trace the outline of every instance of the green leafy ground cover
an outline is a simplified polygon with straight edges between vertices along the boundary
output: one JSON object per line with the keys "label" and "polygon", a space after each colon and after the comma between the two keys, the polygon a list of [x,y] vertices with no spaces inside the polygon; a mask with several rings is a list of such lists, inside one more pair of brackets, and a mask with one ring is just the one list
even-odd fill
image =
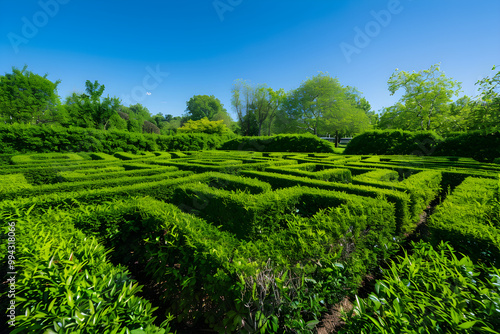
{"label": "green leafy ground cover", "polygon": [[[3,240],[0,246],[4,268],[11,261],[18,273],[16,280],[16,330],[20,333],[63,332],[86,333],[157,333],[210,328],[218,332],[301,333],[313,332],[331,306],[350,296],[355,303],[354,309],[345,319],[344,331],[351,333],[395,332],[494,332],[500,313],[498,270],[500,249],[499,190],[500,165],[463,158],[404,156],[343,156],[332,153],[215,151],[185,151],[181,152],[44,154],[11,156],[0,167],[0,211]],[[413,245],[405,256],[394,258],[406,236],[416,230],[422,213],[431,203],[438,203],[422,236],[427,242]],[[376,291],[366,299],[355,297],[364,276],[383,267],[383,277],[375,286]],[[2,308],[7,310],[8,290],[2,290]],[[8,232],[15,233],[15,248],[10,247]],[[389,266],[382,265],[390,258]]]}

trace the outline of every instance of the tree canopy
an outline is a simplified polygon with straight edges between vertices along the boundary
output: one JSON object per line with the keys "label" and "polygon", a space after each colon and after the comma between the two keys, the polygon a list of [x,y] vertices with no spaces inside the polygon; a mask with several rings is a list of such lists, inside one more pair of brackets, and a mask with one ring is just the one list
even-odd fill
{"label": "tree canopy", "polygon": [[105,89],[105,85],[99,84],[97,80],[92,83],[89,79],[85,84],[85,93],[81,94],[74,93],[66,99],[66,104],[70,113],[82,127],[97,127],[106,130],[106,129],[111,118],[120,108],[121,101],[115,97],[108,97],[102,98],[102,95]]}
{"label": "tree canopy", "polygon": [[56,115],[60,110],[60,102],[57,93],[57,87],[60,81],[53,82],[47,79],[47,73],[44,77],[27,70],[27,65],[20,70],[14,67],[12,69],[12,73],[7,73],[3,76],[0,76],[0,119],[9,124],[18,123],[37,124],[42,123],[48,119],[54,118],[58,119]]}
{"label": "tree canopy", "polygon": [[216,134],[221,135],[230,133],[230,130],[226,126],[222,120],[216,121],[211,121],[206,117],[196,121],[189,120],[181,127],[177,129],[177,133],[197,133]]}
{"label": "tree canopy", "polygon": [[214,116],[218,114],[226,111],[223,105],[220,100],[216,98],[212,95],[211,96],[205,95],[194,95],[187,103],[187,108],[186,110],[188,118],[194,121],[199,120],[205,117],[211,121],[214,117]]}
{"label": "tree canopy", "polygon": [[154,117],[145,106],[138,104],[126,106],[116,97],[104,96],[105,86],[97,81],[86,80],[84,92],[74,92],[61,103],[57,90],[60,81],[52,82],[47,77],[32,73],[25,66],[20,70],[13,67],[11,72],[0,77],[0,121],[8,124],[21,123],[36,125],[53,124],[110,130],[114,129],[141,133],[172,134],[178,132],[208,132],[221,133],[231,130],[241,135],[254,136],[288,133],[309,133],[317,135],[332,135],[337,133],[341,136],[358,134],[370,129],[434,130],[441,134],[459,131],[479,130],[490,133],[500,130],[500,71],[494,66],[491,75],[477,81],[478,96],[458,96],[461,84],[445,75],[437,64],[428,69],[412,73],[396,70],[388,80],[388,89],[391,95],[401,93],[400,99],[393,105],[382,109],[380,115],[373,110],[368,100],[354,87],[342,85],[338,79],[324,73],[320,73],[302,82],[299,87],[286,92],[282,89],[274,89],[264,84],[253,84],[241,79],[235,81],[231,90],[231,106],[238,120],[234,122],[220,100],[213,95],[193,95],[186,103],[185,115],[180,116],[158,113]]}
{"label": "tree canopy", "polygon": [[369,104],[356,89],[348,86],[341,86],[339,80],[323,73],[319,74],[305,81],[296,89],[291,91],[286,97],[278,116],[278,128],[280,132],[291,133],[300,133],[309,132],[317,135],[320,134],[334,133],[337,131],[344,135],[358,133],[370,128],[370,119],[367,114],[370,108]]}
{"label": "tree canopy", "polygon": [[403,94],[399,101],[396,105],[385,110],[381,120],[382,124],[393,127],[400,128],[407,130],[436,130],[447,114],[448,108],[453,96],[457,96],[461,86],[458,82],[446,77],[440,69],[439,65],[433,65],[429,69],[417,72],[408,73],[410,72],[396,70],[388,81],[388,88],[392,96],[399,90],[403,89]]}
{"label": "tree canopy", "polygon": [[[469,124],[468,128],[474,130],[485,130],[491,132],[500,131],[500,70],[491,77],[486,77],[476,82],[479,87],[478,90],[480,94],[474,102],[469,115]],[[496,66],[493,66],[492,71],[496,71]]]}

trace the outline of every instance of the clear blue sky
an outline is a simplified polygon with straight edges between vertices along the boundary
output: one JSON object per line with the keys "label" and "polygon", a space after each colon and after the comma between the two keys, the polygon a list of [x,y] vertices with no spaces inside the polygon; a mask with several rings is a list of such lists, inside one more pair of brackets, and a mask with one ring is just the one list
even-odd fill
{"label": "clear blue sky", "polygon": [[265,0],[184,0],[180,1],[74,0],[9,1],[0,0],[0,75],[11,71],[12,66],[20,68],[27,64],[29,70],[38,74],[48,73],[48,79],[61,81],[58,92],[62,100],[74,91],[83,93],[85,80],[97,80],[106,86],[105,95],[121,97],[125,104],[140,102],[153,113],[183,115],[187,100],[194,95],[213,95],[221,100],[228,111],[232,112],[230,103],[231,89],[234,79],[244,79],[254,83],[265,83],[274,89],[295,89],[303,81],[321,71],[339,79],[342,84],[357,87],[377,111],[394,103],[398,98],[387,91],[387,80],[396,68],[407,71],[419,71],[439,62],[446,75],[463,83],[463,94],[472,96],[477,94],[476,80],[492,74],[491,66],[500,64],[500,0],[399,0],[366,0],[362,1],[332,0]]}

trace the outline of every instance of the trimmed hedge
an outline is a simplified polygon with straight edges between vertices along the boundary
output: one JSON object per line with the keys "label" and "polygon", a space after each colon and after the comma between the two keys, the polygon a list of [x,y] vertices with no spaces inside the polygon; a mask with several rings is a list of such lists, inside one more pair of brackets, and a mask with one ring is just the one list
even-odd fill
{"label": "trimmed hedge", "polygon": [[414,226],[410,212],[411,197],[408,194],[393,190],[372,187],[321,181],[319,180],[312,180],[307,178],[289,175],[285,175],[274,173],[255,171],[241,171],[243,175],[254,177],[267,182],[275,189],[292,187],[298,185],[308,187],[324,189],[343,192],[350,194],[375,198],[385,198],[389,203],[394,203],[395,207],[396,229],[398,233],[405,232],[413,230]]}
{"label": "trimmed hedge", "polygon": [[99,153],[90,153],[89,155],[92,159],[93,160],[97,160],[114,161],[119,161],[121,160],[111,155],[105,153],[101,153],[97,152]]}
{"label": "trimmed hedge", "polygon": [[14,165],[29,164],[53,164],[62,163],[75,162],[85,160],[83,157],[75,153],[68,153],[64,154],[58,153],[46,153],[44,154],[17,155],[12,156],[11,160]]}
{"label": "trimmed hedge", "polygon": [[397,130],[376,130],[363,133],[354,137],[348,144],[344,152],[347,155],[359,154],[396,155],[430,155],[436,148],[438,144],[443,139],[434,132],[416,132]]}
{"label": "trimmed hedge", "polygon": [[88,170],[80,170],[64,172],[57,173],[61,176],[63,182],[75,182],[93,180],[109,179],[125,177],[142,176],[148,176],[170,172],[176,171],[179,169],[173,166],[167,167],[161,166],[157,166],[157,168],[149,168],[135,169],[125,170],[125,168],[117,166],[113,166],[102,169],[104,173],[88,173]]}
{"label": "trimmed hedge", "polygon": [[[149,196],[159,200],[167,202],[171,201],[175,190],[180,185],[200,182],[231,191],[252,192],[256,193],[268,190],[270,186],[264,182],[242,177],[213,172],[192,175],[190,171],[179,171],[164,174],[173,178],[164,179],[141,183],[133,182],[135,178],[129,178],[105,180],[107,187],[101,187],[97,189],[91,189],[100,185],[87,182],[75,183],[67,183],[35,187],[37,196],[28,190],[6,193],[6,198],[14,200],[20,208],[28,208],[35,203],[39,210],[47,209],[53,207],[70,208],[88,204],[97,204],[107,201],[137,196]],[[52,193],[53,189],[49,187],[56,187],[60,193]],[[21,195],[26,195],[30,197],[20,199]],[[148,180],[143,177],[143,181]]]}
{"label": "trimmed hedge", "polygon": [[315,172],[309,171],[300,170],[301,165],[297,165],[298,168],[289,168],[288,166],[280,167],[269,167],[264,170],[267,172],[274,172],[283,174],[292,175],[327,181],[337,182],[350,183],[352,179],[352,176],[350,170],[341,168],[337,169],[327,169],[320,171]]}
{"label": "trimmed hedge", "polygon": [[[162,334],[169,331],[168,320],[162,324],[163,329],[154,326],[154,309],[150,302],[139,296],[142,288],[130,275],[127,269],[120,265],[114,266],[108,259],[110,251],[105,249],[95,237],[88,237],[73,227],[71,214],[52,210],[34,218],[30,214],[31,209],[24,211],[14,206],[1,206],[0,211],[2,234],[11,235],[15,241],[13,248],[3,241],[0,245],[3,263],[11,262],[10,255],[14,257],[17,274],[15,278],[16,310],[14,322],[13,333],[118,333],[133,332]],[[2,273],[3,280],[11,278],[9,274]]]}
{"label": "trimmed hedge", "polygon": [[28,183],[26,179],[23,174],[9,174],[5,175],[0,175],[0,193],[15,191],[23,189],[31,189],[32,185]]}
{"label": "trimmed hedge", "polygon": [[437,197],[441,190],[441,184],[442,176],[440,171],[434,171],[423,171],[412,175],[408,178],[400,182],[387,182],[367,179],[365,178],[353,178],[353,184],[375,187],[385,189],[391,189],[409,193],[411,200],[410,210],[414,219],[417,220],[420,215],[435,198]]}
{"label": "trimmed hedge", "polygon": [[452,194],[447,197],[443,203],[438,206],[429,221],[428,225],[430,233],[429,240],[435,245],[442,240],[449,241],[455,249],[469,256],[476,261],[480,260],[490,262],[498,267],[500,263],[500,209],[498,193],[499,181],[494,179],[484,179],[469,177],[463,183],[456,187]]}
{"label": "trimmed hedge", "polygon": [[[287,188],[252,196],[244,193],[235,193],[224,190],[214,189],[204,184],[185,184],[176,189],[172,202],[183,208],[187,208],[186,203],[194,203],[191,211],[198,212],[206,219],[215,225],[219,225],[225,230],[235,234],[240,239],[255,239],[261,235],[276,231],[286,226],[286,215],[295,213],[308,217],[313,216],[317,211],[331,207],[335,207],[348,202],[350,198],[360,201],[361,198],[344,193],[327,190],[316,189],[305,187],[295,187]],[[394,214],[387,206],[386,224],[394,224]],[[371,207],[376,205],[374,200],[366,199],[370,204],[362,204]],[[380,221],[374,217],[372,217],[373,222]]]}
{"label": "trimmed hedge", "polygon": [[149,152],[142,152],[135,154],[124,152],[118,152],[114,154],[114,158],[115,157],[122,160],[131,160],[144,159],[153,158],[157,156],[153,153]]}
{"label": "trimmed hedge", "polygon": [[129,185],[140,185],[142,182],[148,184],[152,182],[155,183],[167,179],[172,179],[179,178],[193,174],[188,171],[180,171],[166,171],[161,174],[141,176],[142,177],[130,176],[108,179],[103,179],[98,182],[93,179],[77,182],[67,182],[43,185],[19,189],[14,189],[8,192],[4,192],[1,196],[5,199],[14,199],[18,197],[27,197],[38,196],[48,194],[57,194],[67,192],[80,192],[93,189],[112,189]]}
{"label": "trimmed hedge", "polygon": [[344,154],[364,154],[393,155],[397,154],[406,155],[460,157],[469,157],[481,162],[493,162],[496,158],[500,158],[500,132],[492,133],[486,133],[478,131],[474,131],[465,133],[449,133],[444,139],[433,132],[414,132],[398,130],[377,130],[364,133],[353,138],[346,147]]}
{"label": "trimmed hedge", "polygon": [[259,162],[259,160],[252,160],[245,162],[241,164],[227,165],[223,164],[222,165],[214,164],[198,164],[192,163],[188,160],[184,161],[171,160],[173,161],[154,161],[153,163],[158,165],[165,166],[175,166],[180,169],[189,170],[197,173],[212,172],[234,173],[238,173],[242,170],[257,170],[262,171],[269,167],[274,166],[279,166],[286,165],[297,164],[297,161],[291,160],[260,160],[264,162]]}
{"label": "trimmed hedge", "polygon": [[357,176],[356,175],[355,180],[362,181],[381,181],[390,182],[397,181],[399,177],[399,173],[397,171],[385,169],[377,169]]}
{"label": "trimmed hedge", "polygon": [[[373,264],[391,242],[394,231],[394,217],[392,205],[381,201],[337,193],[343,203],[339,207],[321,212],[309,219],[296,216],[289,219],[288,228],[281,232],[262,235],[263,239],[255,242],[243,242],[199,218],[183,213],[175,206],[145,198],[130,200],[111,204],[85,207],[72,211],[75,225],[90,233],[104,236],[119,261],[146,263],[145,274],[158,285],[161,299],[167,301],[167,312],[172,314],[180,321],[194,324],[203,320],[220,333],[241,331],[243,322],[247,330],[260,311],[262,311],[261,325],[275,320],[280,329],[307,328],[306,321],[319,316],[325,301],[337,301],[347,293],[346,288],[353,288],[360,277],[359,273],[368,269],[364,265]],[[353,269],[349,275],[339,260]],[[320,192],[310,189],[312,195]],[[268,277],[263,281],[262,272]],[[100,225],[96,231],[94,225]]]}
{"label": "trimmed hedge", "polygon": [[448,156],[465,157],[470,157],[478,161],[487,162],[493,162],[495,158],[500,158],[500,132],[492,133],[487,133],[476,131],[471,132],[450,134],[444,141],[439,144],[433,154],[434,155]]}
{"label": "trimmed hedge", "polygon": [[106,131],[94,129],[73,127],[68,128],[47,126],[14,124],[12,125],[0,124],[0,153],[29,153],[36,152],[40,153],[57,152],[101,152],[111,154],[120,151],[135,153],[141,151],[183,151],[214,150],[231,137],[205,134],[186,134],[171,136],[152,134],[133,133],[126,131],[112,130]]}
{"label": "trimmed hedge", "polygon": [[106,174],[114,172],[121,172],[127,170],[122,166],[116,165],[104,166],[100,165],[96,165],[95,168],[87,168],[75,170],[74,172],[81,174],[79,175],[84,175],[88,176],[92,175],[96,176],[96,174]]}
{"label": "trimmed hedge", "polygon": [[310,134],[295,134],[291,135],[281,134],[283,135],[272,136],[250,137],[241,137],[235,138],[226,142],[220,146],[219,150],[259,151],[257,152],[307,152],[330,153],[334,153],[334,146],[327,141]]}

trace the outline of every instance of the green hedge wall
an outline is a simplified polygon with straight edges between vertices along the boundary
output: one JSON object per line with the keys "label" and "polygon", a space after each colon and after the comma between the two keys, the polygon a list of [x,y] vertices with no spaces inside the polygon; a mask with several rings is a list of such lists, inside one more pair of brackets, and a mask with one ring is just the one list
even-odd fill
{"label": "green hedge wall", "polygon": [[410,231],[414,229],[410,210],[411,206],[411,198],[409,194],[398,191],[367,186],[363,186],[333,182],[328,182],[290,175],[283,175],[278,173],[274,173],[255,171],[241,171],[244,176],[255,177],[270,184],[275,189],[297,186],[303,186],[338,191],[360,196],[376,198],[385,197],[389,203],[394,203],[395,207],[396,224],[398,233]]}
{"label": "green hedge wall", "polygon": [[[308,320],[311,315],[319,316],[319,309],[310,307],[335,297],[334,293],[345,295],[347,286],[362,276],[356,274],[367,270],[366,266],[375,263],[386,245],[390,245],[394,231],[394,214],[392,205],[381,201],[336,193],[342,203],[339,207],[322,211],[310,219],[298,216],[290,217],[288,227],[279,232],[262,235],[263,239],[253,242],[242,241],[199,218],[183,213],[175,206],[145,198],[116,202],[110,205],[92,205],[71,211],[75,226],[90,234],[103,236],[115,250],[113,254],[122,263],[132,261],[147,263],[144,273],[161,287],[160,292],[162,299],[168,301],[167,311],[175,316],[178,321],[190,322],[205,321],[220,333],[235,332],[241,328],[242,321],[248,322],[258,313],[256,307],[260,307],[265,316],[279,318],[281,329],[290,329],[290,321]],[[339,284],[341,265],[337,260],[342,260],[351,274],[346,278],[346,285]],[[320,195],[321,191],[310,189],[310,196]],[[268,279],[263,283],[261,273],[266,273]],[[343,246],[347,242],[354,247]]]}
{"label": "green hedge wall", "polygon": [[353,179],[353,184],[380,188],[385,189],[390,189],[408,193],[410,195],[411,201],[410,210],[414,219],[418,220],[419,216],[438,195],[441,190],[441,185],[442,175],[440,171],[423,171],[412,175],[406,179],[400,182],[388,182],[359,178]]}
{"label": "green hedge wall", "polygon": [[[12,333],[146,333],[164,334],[169,331],[168,320],[162,324],[163,329],[154,326],[154,309],[150,302],[140,296],[142,287],[131,277],[127,269],[120,265],[114,266],[108,259],[109,251],[94,237],[88,237],[72,225],[72,214],[49,210],[43,215],[36,217],[30,215],[30,210],[20,210],[16,206],[2,205],[0,212],[1,228],[2,234],[16,241],[9,245],[5,242],[0,243],[0,252],[4,264],[11,263],[11,258],[15,258],[16,275],[15,286],[16,301],[15,308],[15,326]],[[3,281],[13,276],[4,272],[1,277]],[[1,299],[7,299],[4,294]]]}
{"label": "green hedge wall", "polygon": [[257,151],[262,152],[307,152],[330,153],[334,153],[334,147],[332,144],[313,135],[300,135],[295,134],[291,135],[264,136],[260,137],[239,137],[225,142],[219,149],[224,150]]}
{"label": "green hedge wall", "polygon": [[355,137],[349,142],[343,154],[353,155],[358,154],[396,155],[430,155],[435,149],[438,143],[443,139],[433,132],[414,132],[398,130],[378,130],[374,131],[369,131]]}
{"label": "green hedge wall", "polygon": [[439,143],[436,150],[432,155],[469,157],[479,161],[493,162],[495,158],[500,158],[500,132],[492,133],[491,134],[474,131],[475,132],[462,133],[454,134],[447,137],[443,142]]}
{"label": "green hedge wall", "polygon": [[74,127],[67,128],[59,127],[23,125],[19,124],[9,125],[0,125],[0,153],[30,153],[35,152],[39,153],[58,152],[102,152],[110,154],[120,151],[135,153],[139,151],[194,151],[215,149],[231,137],[202,134],[186,134],[171,136],[152,134],[131,133],[126,131],[111,130],[107,131]]}
{"label": "green hedge wall", "polygon": [[498,180],[492,179],[484,179],[469,177],[463,183],[456,187],[452,194],[447,197],[443,203],[438,206],[428,222],[430,234],[429,239],[433,244],[438,244],[442,240],[449,241],[454,248],[475,260],[486,261],[500,266],[500,205],[498,195],[499,187]]}
{"label": "green hedge wall", "polygon": [[[270,167],[265,169],[265,171],[298,176],[321,180],[326,181],[338,182],[349,183],[352,181],[352,176],[350,170],[341,168],[335,169],[325,169],[320,171],[312,172],[295,168],[289,168],[287,165],[282,167]],[[297,166],[300,167],[300,165]]]}
{"label": "green hedge wall", "polygon": [[443,138],[432,132],[414,132],[398,130],[377,130],[364,133],[352,139],[345,149],[344,154],[408,155],[412,155],[462,157],[469,157],[478,161],[493,162],[496,158],[500,158],[500,132],[492,133],[487,133],[476,131],[464,133],[452,133]]}

